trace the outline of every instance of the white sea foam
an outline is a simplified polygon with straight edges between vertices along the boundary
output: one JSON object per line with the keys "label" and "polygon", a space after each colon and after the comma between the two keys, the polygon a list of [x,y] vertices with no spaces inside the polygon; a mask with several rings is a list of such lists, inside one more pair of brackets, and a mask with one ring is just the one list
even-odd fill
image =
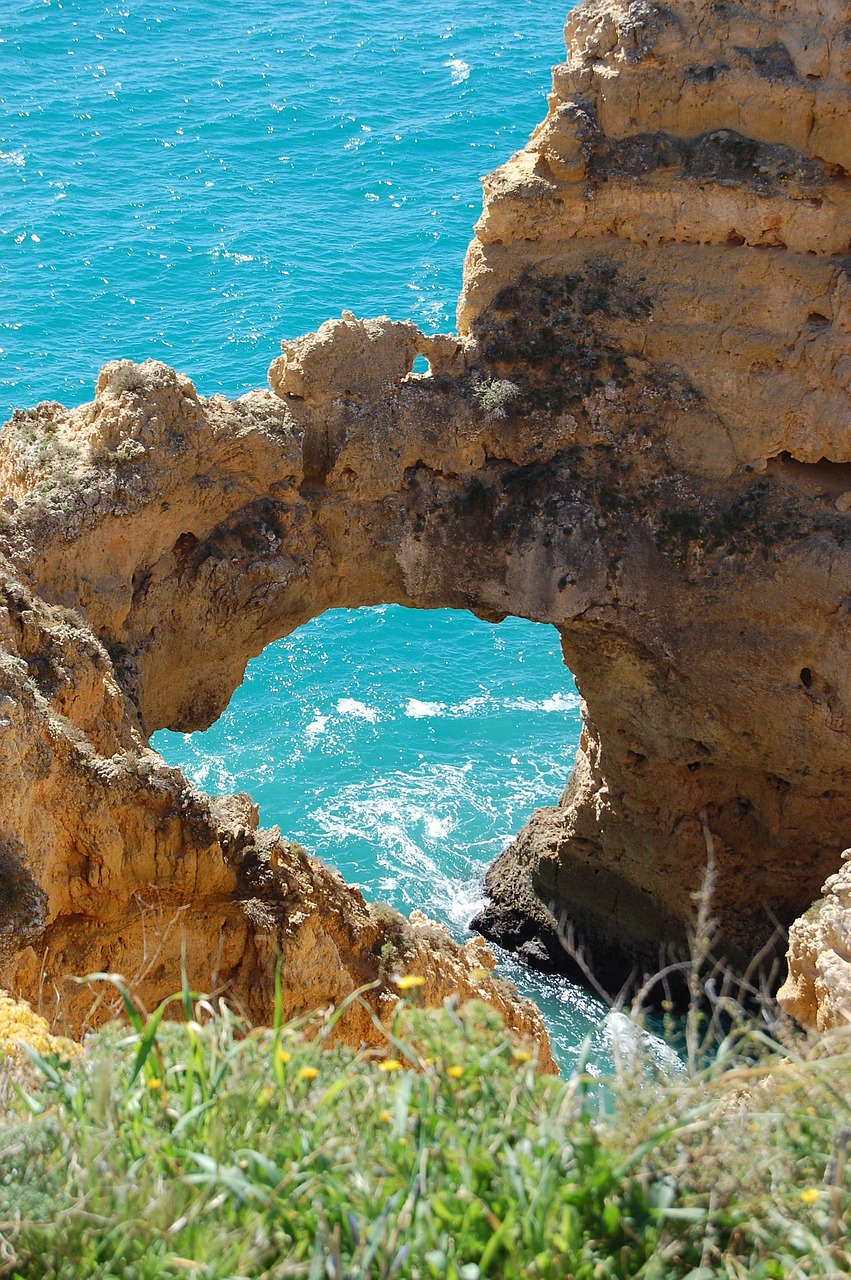
{"label": "white sea foam", "polygon": [[507,700],[505,704],[507,707],[520,710],[550,712],[566,712],[576,710],[579,706],[579,698],[577,694],[557,692],[549,697],[542,699],[530,699],[523,697]]}
{"label": "white sea foam", "polygon": [[471,69],[470,65],[464,60],[456,58],[450,58],[442,64],[450,69],[451,77],[451,81],[453,85],[458,85],[466,81],[469,77]]}
{"label": "white sea foam", "polygon": [[670,1075],[681,1075],[685,1070],[685,1066],[678,1054],[659,1037],[651,1034],[622,1012],[612,1009],[603,1021],[603,1028],[606,1039],[614,1055],[619,1057],[629,1065],[641,1060],[649,1050],[658,1065]]}
{"label": "white sea foam", "polygon": [[328,722],[329,717],[320,713],[317,709],[314,713],[315,718],[311,723],[307,725],[304,732],[311,737],[317,737],[324,733]]}
{"label": "white sea foam", "polygon": [[442,900],[443,909],[454,924],[461,928],[467,929],[470,921],[488,902],[483,890],[483,876],[475,876],[468,880],[463,881],[446,878],[444,882],[445,895]]}
{"label": "white sea foam", "polygon": [[[433,291],[434,285],[430,282],[415,279],[407,284],[408,289],[419,294],[415,304],[417,314],[424,323],[438,325],[441,321],[443,316],[445,302],[440,298],[427,298],[425,290]],[[433,211],[431,216],[436,217],[438,211]]]}
{"label": "white sea foam", "polygon": [[431,701],[424,701],[414,698],[408,698],[405,708],[405,715],[415,719],[441,716],[445,714],[446,708],[445,704]]}
{"label": "white sea foam", "polygon": [[492,701],[487,695],[473,695],[456,706],[452,708],[452,713],[460,717],[464,717],[474,715],[478,713]]}
{"label": "white sea foam", "polygon": [[0,151],[0,163],[8,164],[19,167],[25,166],[25,157],[22,151],[10,151],[8,152]]}
{"label": "white sea foam", "polygon": [[424,827],[426,837],[430,840],[441,840],[446,838],[454,825],[452,819],[448,817],[442,819],[427,813],[424,817]]}
{"label": "white sea foam", "polygon": [[575,694],[565,694],[557,691],[557,693],[541,701],[540,706],[541,710],[549,712],[552,711],[566,711],[578,708],[579,704],[579,697]]}
{"label": "white sea foam", "polygon": [[378,709],[351,698],[342,698],[337,701],[336,708],[338,715],[348,715],[366,720],[373,724],[377,719],[379,714]]}

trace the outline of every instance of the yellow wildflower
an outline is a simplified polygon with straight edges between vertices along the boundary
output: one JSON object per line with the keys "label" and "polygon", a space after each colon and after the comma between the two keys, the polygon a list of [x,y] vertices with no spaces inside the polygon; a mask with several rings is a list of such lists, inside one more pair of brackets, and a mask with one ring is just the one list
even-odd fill
{"label": "yellow wildflower", "polygon": [[285,1065],[290,1062],[292,1055],[286,1050],[279,1047],[276,1054],[277,1061],[282,1064]]}
{"label": "yellow wildflower", "polygon": [[818,1189],[810,1187],[800,1191],[800,1198],[806,1205],[811,1205],[817,1202],[820,1197],[820,1193]]}
{"label": "yellow wildflower", "polygon": [[512,1049],[512,1057],[519,1062],[527,1062],[531,1060],[531,1055],[527,1050],[516,1047]]}
{"label": "yellow wildflower", "polygon": [[386,1123],[391,1123],[393,1118],[390,1112],[385,1110],[380,1113],[379,1117],[382,1122]]}
{"label": "yellow wildflower", "polygon": [[162,1081],[156,1077],[149,1077],[147,1080],[147,1088],[152,1091],[159,1090],[162,1085]]}
{"label": "yellow wildflower", "polygon": [[457,1079],[461,1077],[463,1073],[463,1067],[458,1065],[454,1065],[447,1068],[447,1075],[453,1079]]}
{"label": "yellow wildflower", "polygon": [[316,1067],[310,1066],[301,1067],[298,1073],[299,1078],[306,1080],[311,1080],[316,1079],[319,1075],[319,1071]]}
{"label": "yellow wildflower", "polygon": [[415,974],[406,974],[395,979],[395,984],[400,991],[407,991],[419,988],[425,985],[425,980],[424,976]]}
{"label": "yellow wildflower", "polygon": [[391,1073],[396,1071],[402,1069],[402,1064],[398,1061],[394,1059],[385,1059],[377,1064],[379,1070],[387,1073]]}
{"label": "yellow wildflower", "polygon": [[480,982],[486,979],[489,975],[488,970],[482,967],[475,967],[471,973],[471,978],[476,982]]}

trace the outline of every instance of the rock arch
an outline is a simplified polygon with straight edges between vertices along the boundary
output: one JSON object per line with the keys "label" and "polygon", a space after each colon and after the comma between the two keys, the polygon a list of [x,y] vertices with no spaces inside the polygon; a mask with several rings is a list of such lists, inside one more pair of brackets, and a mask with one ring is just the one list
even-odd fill
{"label": "rock arch", "polygon": [[[556,625],[587,710],[578,760],[561,804],[536,816],[491,872],[487,932],[546,964],[559,964],[558,917],[576,924],[601,968],[657,964],[660,946],[682,945],[711,830],[717,866],[714,905],[729,957],[743,963],[811,901],[846,841],[851,813],[849,649],[851,461],[848,62],[842,50],[843,2],[723,6],[708,24],[703,5],[680,0],[673,9],[597,0],[569,16],[567,64],[556,69],[549,113],[526,148],[485,181],[485,208],[467,257],[457,336],[423,337],[413,325],[345,316],[290,344],[269,372],[272,391],[201,401],[188,380],[157,364],[106,366],[93,403],[71,412],[51,404],[15,416],[0,438],[0,478],[7,512],[6,673],[20,720],[27,680],[41,743],[61,737],[45,778],[61,756],[132,757],[133,784],[116,764],[110,822],[126,855],[128,830],[162,801],[176,832],[174,850],[153,859],[156,884],[187,873],[187,831],[197,822],[196,849],[231,840],[177,778],[140,780],[145,735],[162,726],[190,729],[211,723],[262,646],[330,606],[384,603],[468,608],[489,619],[511,613]],[[107,836],[79,836],[47,856],[20,804],[0,833],[10,849],[23,846],[38,894],[72,844],[88,885]],[[89,899],[66,888],[68,918],[85,918]],[[256,850],[242,809],[232,839]],[[410,373],[417,352],[429,359],[428,375]]]}

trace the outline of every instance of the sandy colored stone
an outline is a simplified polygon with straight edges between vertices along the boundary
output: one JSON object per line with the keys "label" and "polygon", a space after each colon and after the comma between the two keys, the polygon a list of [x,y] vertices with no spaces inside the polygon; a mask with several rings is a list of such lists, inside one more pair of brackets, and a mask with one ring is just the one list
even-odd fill
{"label": "sandy colored stone", "polygon": [[352,1044],[382,1042],[377,1020],[390,1015],[398,997],[393,981],[394,965],[404,964],[424,974],[428,1002],[487,998],[502,1012],[510,1029],[533,1046],[543,1070],[555,1069],[539,1013],[507,984],[490,976],[495,962],[481,938],[461,947],[430,922],[410,923],[389,908],[369,904],[334,871],[277,832],[260,828],[258,808],[246,794],[209,799],[148,747],[132,697],[123,690],[109,655],[78,615],[38,597],[16,579],[9,561],[0,561],[0,867],[4,909],[0,922],[0,965],[7,988],[33,1001],[54,1024],[76,1035],[117,1012],[117,991],[107,980],[81,985],[76,979],[92,973],[120,973],[139,1004],[150,1010],[180,988],[182,964],[192,987],[224,999],[251,1023],[267,1023],[273,1018],[275,973],[280,957],[285,1018],[343,1002],[363,988],[340,1022],[339,1035]]}
{"label": "sandy colored stone", "polygon": [[283,355],[271,365],[269,372],[270,386],[281,395],[316,401],[344,397],[369,399],[378,397],[410,372],[416,355],[418,330],[411,322],[395,323],[387,317],[363,321],[348,312],[339,320],[326,320],[316,333],[282,344]]}
{"label": "sandy colored stone", "polygon": [[777,995],[783,1009],[804,1026],[822,1031],[851,1026],[851,850],[845,850],[840,870],[828,878],[823,887],[823,896],[789,929],[789,975]]}
{"label": "sandy colored stone", "polygon": [[[526,147],[485,180],[483,212],[467,256],[456,335],[421,335],[413,324],[345,315],[284,346],[270,371],[271,390],[204,400],[185,377],[156,362],[108,364],[91,403],[70,411],[50,402],[14,416],[0,437],[2,720],[0,843],[7,901],[0,927],[5,981],[25,993],[52,992],[73,1022],[90,1016],[69,974],[123,968],[151,1001],[172,990],[184,942],[195,982],[227,991],[256,1018],[267,1018],[277,950],[286,956],[289,1010],[345,996],[377,978],[372,1010],[395,998],[382,953],[394,929],[428,980],[429,1000],[454,990],[501,995],[472,973],[488,967],[420,922],[402,927],[277,833],[263,833],[249,800],[210,801],[148,749],[153,730],[206,728],[223,710],[252,656],[327,608],[394,601],[409,606],[466,608],[495,623],[510,614],[556,625],[583,699],[583,730],[574,771],[559,805],[539,811],[490,872],[481,929],[542,967],[571,967],[563,942],[582,947],[600,974],[648,970],[684,948],[710,833],[717,866],[713,907],[725,955],[742,965],[807,907],[837,865],[851,825],[851,432],[848,5],[841,0],[658,7],[599,0],[570,14],[568,60],[556,70],[547,116]],[[542,1033],[527,1005],[509,1002],[512,1025]],[[372,1019],[355,1005],[350,1037],[371,1036]],[[429,374],[412,374],[417,353],[429,359]]]}

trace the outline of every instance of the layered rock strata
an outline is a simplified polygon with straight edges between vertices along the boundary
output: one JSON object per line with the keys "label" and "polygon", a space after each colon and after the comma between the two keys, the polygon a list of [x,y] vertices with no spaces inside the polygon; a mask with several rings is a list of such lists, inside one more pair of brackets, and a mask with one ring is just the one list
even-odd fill
{"label": "layered rock strata", "polygon": [[556,584],[570,600],[560,620],[565,655],[586,701],[585,726],[574,773],[558,809],[540,812],[488,875],[493,902],[478,923],[491,936],[526,949],[531,959],[558,966],[578,927],[614,981],[625,968],[606,961],[638,955],[647,968],[659,942],[687,941],[684,925],[709,847],[715,858],[714,907],[728,955],[742,963],[815,894],[822,872],[836,865],[848,820],[847,510],[851,507],[851,183],[851,47],[848,4],[596,4],[581,5],[567,20],[568,62],[556,69],[547,117],[525,149],[485,181],[485,208],[467,258],[459,319],[492,373],[522,388],[513,411],[533,406],[562,424],[567,485],[596,531]]}
{"label": "layered rock strata", "polygon": [[[289,344],[270,370],[271,391],[202,400],[188,380],[157,364],[112,363],[101,373],[94,402],[72,411],[51,403],[15,416],[0,437],[5,589],[2,817],[7,981],[29,996],[86,969],[140,967],[150,996],[173,988],[177,940],[257,1017],[268,1007],[276,947],[293,958],[293,1003],[339,998],[373,975],[388,936],[360,896],[285,840],[259,830],[249,801],[209,802],[146,746],[153,729],[202,729],[222,712],[252,655],[326,608],[384,603],[469,609],[495,622],[511,613],[556,626],[583,699],[584,726],[575,768],[559,806],[539,812],[490,872],[482,931],[544,967],[571,967],[577,944],[608,981],[687,946],[694,897],[712,850],[715,913],[725,954],[743,966],[813,900],[847,842],[851,814],[849,630],[851,603],[851,183],[851,49],[847,3],[634,4],[583,4],[568,20],[568,62],[556,70],[547,117],[526,148],[485,181],[485,206],[466,262],[457,336],[424,336],[412,325],[344,316]],[[430,996],[471,981],[483,960],[416,933],[404,942],[431,976]],[[429,359],[429,374],[411,374],[416,353]],[[61,996],[82,1017],[83,996]]]}

